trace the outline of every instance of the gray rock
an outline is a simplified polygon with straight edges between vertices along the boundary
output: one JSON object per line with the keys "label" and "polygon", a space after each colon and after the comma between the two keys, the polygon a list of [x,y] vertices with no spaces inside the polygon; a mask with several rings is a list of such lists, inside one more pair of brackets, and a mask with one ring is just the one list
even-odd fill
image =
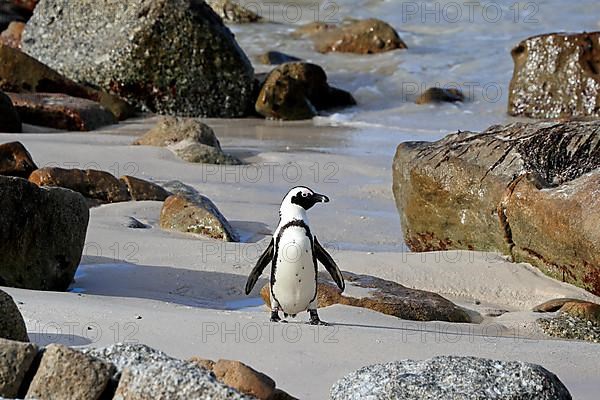
{"label": "gray rock", "polygon": [[94,400],[99,399],[106,387],[113,372],[112,364],[62,345],[51,344],[46,347],[40,365],[33,379],[26,395],[26,399],[59,399],[82,400]]}
{"label": "gray rock", "polygon": [[23,51],[52,67],[67,77],[81,83],[90,83],[120,96],[143,110],[167,114],[191,116],[233,117],[244,115],[252,101],[253,81],[253,69],[246,56],[236,42],[233,35],[211,8],[200,0],[104,0],[101,7],[96,0],[40,0],[23,36]]}
{"label": "gray rock", "polygon": [[127,217],[127,221],[124,225],[128,228],[135,229],[149,229],[150,227],[151,226],[147,225],[133,217]]}
{"label": "gray rock", "polygon": [[222,399],[252,399],[218,382],[214,376],[204,368],[200,368],[194,363],[175,359],[162,352],[153,349],[145,345],[136,345],[118,344],[109,347],[85,351],[89,355],[103,359],[117,366],[121,373],[121,377],[114,398],[116,400],[168,400],[209,399],[217,400]]}
{"label": "gray rock", "polygon": [[380,399],[429,400],[451,399],[458,400],[571,400],[571,396],[558,377],[541,366],[517,361],[500,361],[470,357],[442,356],[423,361],[406,360],[364,367],[344,377],[331,388],[331,400],[376,400]]}
{"label": "gray rock", "polygon": [[0,339],[0,397],[16,397],[24,378],[37,354],[38,348],[35,344]]}
{"label": "gray rock", "polygon": [[549,336],[565,339],[579,340],[600,343],[600,325],[599,323],[565,313],[560,313],[559,315],[553,318],[541,318],[535,321],[543,332]]}
{"label": "gray rock", "polygon": [[239,160],[232,156],[224,153],[214,132],[210,127],[199,120],[194,118],[186,118],[162,117],[154,127],[144,135],[133,142],[134,145],[145,145],[162,147],[166,147],[185,161],[196,163],[202,163],[236,165],[241,164]]}
{"label": "gray rock", "polygon": [[18,133],[22,131],[22,126],[20,117],[15,108],[10,98],[4,93],[0,91],[0,132],[14,133]]}
{"label": "gray rock", "polygon": [[73,278],[80,261],[84,245],[89,217],[89,211],[84,197],[73,191],[61,188],[40,188],[32,183],[20,178],[6,177],[0,176],[0,256],[0,285],[40,290],[49,290],[62,291],[67,289]]}
{"label": "gray rock", "polygon": [[[263,18],[256,12],[250,9],[244,8],[239,2],[239,0],[206,0],[206,2],[223,20],[236,23],[245,23],[260,22]],[[258,3],[254,3],[254,8],[259,12]]]}
{"label": "gray rock", "polygon": [[23,318],[19,310],[12,297],[4,291],[0,290],[0,338],[25,342],[29,342],[29,339]]}

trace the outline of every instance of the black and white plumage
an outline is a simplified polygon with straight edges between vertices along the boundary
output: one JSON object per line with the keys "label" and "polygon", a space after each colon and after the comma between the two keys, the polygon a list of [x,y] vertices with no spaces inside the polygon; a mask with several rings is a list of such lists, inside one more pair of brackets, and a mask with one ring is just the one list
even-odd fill
{"label": "black and white plumage", "polygon": [[344,280],[341,272],[335,262],[311,232],[306,211],[319,202],[330,202],[328,197],[317,193],[306,187],[295,187],[289,191],[283,200],[280,209],[280,222],[268,247],[263,253],[249,276],[245,290],[246,294],[250,293],[262,273],[269,263],[271,264],[270,285],[271,309],[271,321],[277,322],[281,320],[279,316],[279,311],[283,312],[285,316],[289,315],[294,316],[302,311],[310,311],[310,324],[324,324],[318,317],[316,299],[317,293],[317,261],[321,262],[341,290],[345,288]]}

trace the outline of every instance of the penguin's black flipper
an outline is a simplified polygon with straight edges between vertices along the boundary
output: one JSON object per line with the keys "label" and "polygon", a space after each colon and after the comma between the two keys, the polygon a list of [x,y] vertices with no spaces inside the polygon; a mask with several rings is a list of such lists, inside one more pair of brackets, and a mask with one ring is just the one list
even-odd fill
{"label": "penguin's black flipper", "polygon": [[263,253],[257,262],[257,263],[251,272],[249,276],[245,288],[245,292],[247,296],[251,292],[257,281],[267,265],[272,261],[274,253],[274,239],[272,238],[267,248]]}
{"label": "penguin's black flipper", "polygon": [[343,276],[337,265],[330,255],[321,245],[318,241],[316,235],[314,238],[314,248],[317,259],[322,263],[340,289],[340,290],[344,291],[345,287],[345,284]]}

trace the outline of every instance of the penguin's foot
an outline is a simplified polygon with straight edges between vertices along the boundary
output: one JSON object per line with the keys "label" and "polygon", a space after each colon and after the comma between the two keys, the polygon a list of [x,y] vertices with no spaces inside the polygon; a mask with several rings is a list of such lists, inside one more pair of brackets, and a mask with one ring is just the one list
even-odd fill
{"label": "penguin's foot", "polygon": [[310,315],[310,319],[309,323],[310,325],[329,326],[329,325],[327,322],[321,321],[318,315],[317,310],[309,310]]}
{"label": "penguin's foot", "polygon": [[286,320],[282,320],[279,316],[278,311],[272,311],[271,314],[270,321],[273,322],[278,322],[287,323],[287,321]]}

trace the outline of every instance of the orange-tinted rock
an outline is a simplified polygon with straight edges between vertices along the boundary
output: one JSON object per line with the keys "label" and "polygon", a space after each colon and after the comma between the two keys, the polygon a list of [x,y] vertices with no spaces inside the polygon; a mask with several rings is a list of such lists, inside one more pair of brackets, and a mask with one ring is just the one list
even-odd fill
{"label": "orange-tinted rock", "polygon": [[22,22],[16,21],[12,21],[9,25],[7,29],[3,31],[0,35],[0,43],[18,49],[21,47],[21,36],[26,24]]}
{"label": "orange-tinted rock", "polygon": [[139,201],[163,201],[172,194],[159,185],[137,178],[130,176],[124,176],[119,179],[126,184],[132,200]]}
{"label": "orange-tinted rock", "polygon": [[556,299],[552,299],[534,307],[531,311],[543,313],[548,312],[553,312],[557,311],[567,303],[584,302],[586,301],[578,299],[570,298],[558,298]]}
{"label": "orange-tinted rock", "polygon": [[210,371],[212,371],[213,368],[215,364],[215,362],[211,360],[196,356],[194,356],[190,358],[189,357],[188,361],[198,365],[199,366]]}
{"label": "orange-tinted rock", "polygon": [[0,90],[18,93],[30,93],[34,92],[47,93],[61,93],[98,102],[113,113],[116,118],[120,120],[127,118],[135,113],[134,109],[124,101],[117,97],[101,91],[84,86],[64,77],[54,70],[17,49],[4,45],[0,43]]}
{"label": "orange-tinted rock", "polygon": [[589,302],[584,302],[579,301],[575,302],[569,302],[563,305],[560,311],[585,320],[600,324],[600,304],[593,303]]}
{"label": "orange-tinted rock", "polygon": [[[397,283],[366,275],[359,275],[348,272],[342,272],[346,283],[346,290],[353,288],[368,289],[369,294],[365,297],[357,298],[342,294],[330,277],[324,273],[319,273],[318,278],[317,299],[318,307],[325,307],[336,304],[340,304],[370,309],[385,314],[408,320],[423,321],[443,321],[465,323],[472,321],[465,311],[448,300],[435,293],[407,288]],[[270,290],[267,283],[261,290],[260,295],[270,308]]]}
{"label": "orange-tinted rock", "polygon": [[369,54],[385,52],[397,49],[403,49],[407,48],[406,44],[402,41],[393,27],[383,21],[375,19],[367,19],[363,20],[353,20],[343,23],[334,29],[328,28],[326,24],[320,33],[315,34],[311,37],[315,43],[315,49],[319,52],[323,53],[334,52],[339,52],[363,54]]}
{"label": "orange-tinted rock", "polygon": [[213,367],[213,372],[218,380],[222,383],[235,389],[242,393],[251,395],[261,400],[266,400],[270,399],[275,389],[275,382],[269,377],[238,361],[224,360],[218,360]]}
{"label": "orange-tinted rock", "polygon": [[115,124],[117,121],[113,114],[98,103],[84,98],[72,97],[67,95],[54,93],[8,93],[22,121],[30,124],[72,131],[91,131],[107,125]]}
{"label": "orange-tinted rock", "polygon": [[65,169],[54,167],[46,167],[35,171],[30,175],[29,180],[39,186],[50,186],[67,188],[80,193],[87,198],[96,200],[106,203],[129,201],[130,199],[126,184],[107,172],[96,170]]}
{"label": "orange-tinted rock", "polygon": [[30,154],[24,146],[19,142],[11,142],[9,143],[0,144],[0,175],[21,177],[27,179],[32,172],[37,169],[37,167]]}

